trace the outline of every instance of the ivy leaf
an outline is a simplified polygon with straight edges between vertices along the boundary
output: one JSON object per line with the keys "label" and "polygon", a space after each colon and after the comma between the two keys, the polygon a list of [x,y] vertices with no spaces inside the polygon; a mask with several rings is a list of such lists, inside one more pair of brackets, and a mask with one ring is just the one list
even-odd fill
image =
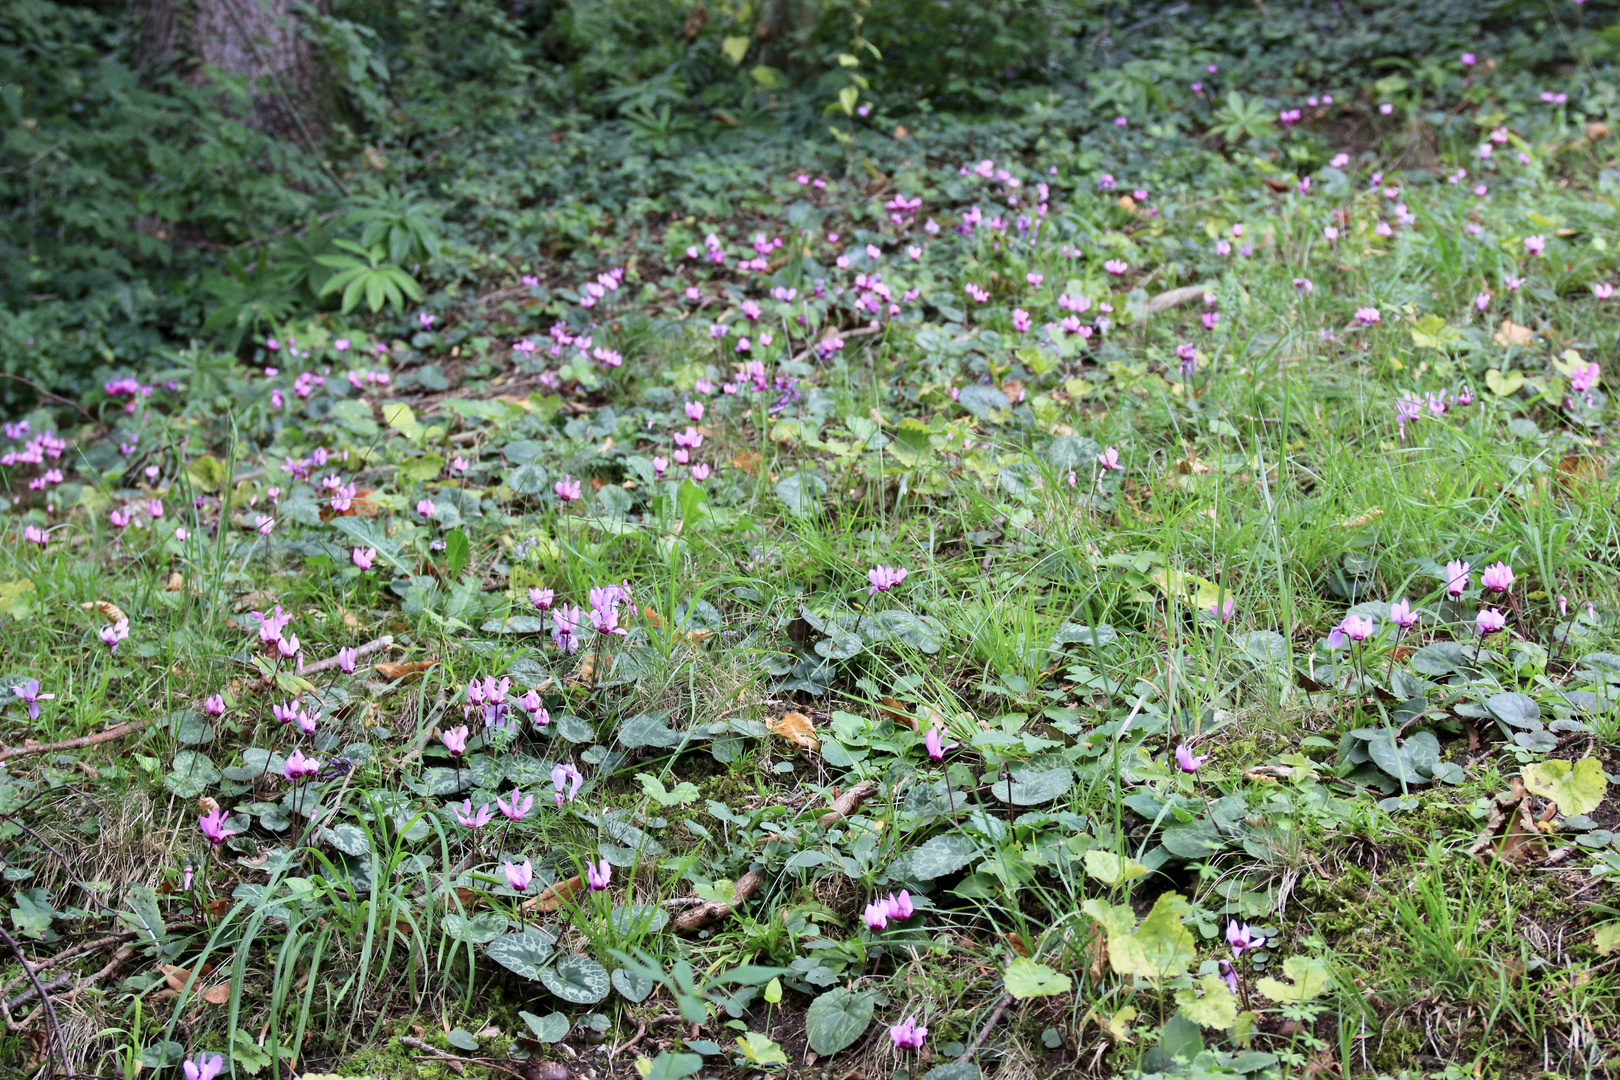
{"label": "ivy leaf", "polygon": [[569,1018],[561,1012],[554,1012],[543,1017],[521,1010],[519,1014],[532,1033],[535,1041],[545,1044],[551,1044],[560,1041],[567,1033],[571,1026]]}
{"label": "ivy leaf", "polygon": [[1525,766],[1521,773],[1526,789],[1533,794],[1547,798],[1556,803],[1560,814],[1569,817],[1590,813],[1601,804],[1606,793],[1607,781],[1601,764],[1596,757],[1588,757],[1572,764],[1566,761],[1555,759]]}
{"label": "ivy leaf", "polygon": [[840,987],[821,994],[812,1002],[806,1014],[806,1035],[809,1045],[819,1054],[830,1056],[854,1043],[865,1031],[870,1022],[874,1006],[873,995],[869,993],[855,993]]}
{"label": "ivy leaf", "polygon": [[1237,1023],[1239,1001],[1220,976],[1215,974],[1207,974],[1198,979],[1197,989],[1187,988],[1177,990],[1175,997],[1182,1015],[1199,1026],[1207,1028],[1230,1029]]}
{"label": "ivy leaf", "polygon": [[1117,886],[1151,872],[1147,866],[1129,857],[1123,857],[1113,852],[1093,848],[1084,854],[1086,874],[1108,886]]}
{"label": "ivy leaf", "polygon": [[1293,956],[1284,960],[1284,974],[1293,981],[1291,985],[1269,977],[1258,979],[1255,986],[1261,994],[1274,1001],[1285,1003],[1301,1003],[1315,999],[1326,989],[1330,981],[1330,973],[1326,961],[1308,957]]}
{"label": "ivy leaf", "polygon": [[978,845],[965,836],[953,834],[932,837],[910,855],[910,873],[921,881],[929,881],[960,869],[981,853]]}
{"label": "ivy leaf", "polygon": [[517,932],[507,934],[493,941],[487,949],[488,956],[517,975],[532,980],[539,978],[543,966],[554,950],[555,936],[548,932],[533,928],[526,928]]}
{"label": "ivy leaf", "polygon": [[1004,985],[1007,993],[1018,1000],[1069,993],[1072,988],[1072,983],[1068,975],[1062,974],[1047,966],[1026,957],[1020,957],[1013,960],[1006,968],[1004,974]]}
{"label": "ivy leaf", "polygon": [[540,970],[539,979],[554,995],[577,1004],[595,1004],[607,996],[611,986],[609,974],[596,960],[582,956],[564,956],[554,966]]}

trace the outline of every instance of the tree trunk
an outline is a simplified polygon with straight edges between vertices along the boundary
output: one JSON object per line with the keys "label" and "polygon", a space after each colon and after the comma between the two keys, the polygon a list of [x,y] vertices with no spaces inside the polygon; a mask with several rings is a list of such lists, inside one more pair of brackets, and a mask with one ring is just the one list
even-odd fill
{"label": "tree trunk", "polygon": [[[245,80],[248,96],[248,110],[244,120],[259,129],[299,142],[313,154],[325,127],[329,90],[316,47],[301,34],[295,0],[135,0],[131,7],[138,24],[138,60],[147,70],[172,70],[202,85],[218,74]],[[324,10],[325,0],[314,5]]]}

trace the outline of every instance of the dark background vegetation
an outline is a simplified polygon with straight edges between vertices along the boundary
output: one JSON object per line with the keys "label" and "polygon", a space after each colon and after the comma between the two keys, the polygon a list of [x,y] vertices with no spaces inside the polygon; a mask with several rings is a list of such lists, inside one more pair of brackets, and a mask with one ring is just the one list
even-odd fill
{"label": "dark background vegetation", "polygon": [[[547,278],[573,259],[595,268],[673,219],[721,221],[747,213],[743,192],[761,177],[806,167],[867,180],[913,162],[1060,150],[1083,169],[1105,165],[1172,184],[1190,168],[1222,95],[1237,87],[1272,114],[1309,93],[1364,94],[1370,78],[1404,107],[1395,119],[1440,139],[1474,137],[1470,123],[1431,96],[1452,85],[1445,70],[1465,48],[1491,61],[1496,79],[1578,78],[1605,60],[1612,38],[1579,32],[1612,21],[1612,5],[1553,5],[1539,0],[1108,4],[1069,0],[326,0],[155,0],[93,3],[11,0],[0,13],[0,371],[30,380],[0,384],[0,405],[12,412],[44,390],[77,397],[111,371],[161,369],[170,350],[195,342],[231,352],[291,317],[338,306],[338,295],[320,295],[339,241],[386,239],[382,260],[402,266],[443,302],[513,280],[523,268]],[[854,77],[870,116],[846,116],[837,99]],[[1377,141],[1372,121],[1342,139]]]}

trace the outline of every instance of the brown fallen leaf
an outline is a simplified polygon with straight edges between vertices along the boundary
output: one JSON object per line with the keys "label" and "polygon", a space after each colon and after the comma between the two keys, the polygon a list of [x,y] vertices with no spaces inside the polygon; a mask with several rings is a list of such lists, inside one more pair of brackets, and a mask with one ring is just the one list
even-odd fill
{"label": "brown fallen leaf", "polygon": [[437,658],[425,660],[399,663],[385,662],[374,665],[374,670],[391,680],[397,680],[420,676],[438,663]]}
{"label": "brown fallen leaf", "polygon": [[735,456],[732,460],[733,466],[751,476],[756,474],[763,461],[761,454],[756,451],[746,451]]}
{"label": "brown fallen leaf", "polygon": [[216,897],[208,903],[206,909],[209,915],[216,917],[223,917],[230,909],[232,905],[230,897]]}
{"label": "brown fallen leaf", "polygon": [[767,726],[770,731],[796,744],[812,751],[819,750],[819,740],[815,737],[812,721],[805,715],[795,711],[788,711],[779,718],[767,721]]}
{"label": "brown fallen leaf", "polygon": [[894,698],[889,696],[882,696],[880,700],[880,712],[885,716],[898,725],[906,727],[915,732],[920,730],[920,724],[916,717],[907,712],[904,705]]}
{"label": "brown fallen leaf", "polygon": [[1022,936],[1015,932],[1007,932],[1002,935],[1007,941],[1016,955],[1026,958],[1030,956],[1030,951]]}
{"label": "brown fallen leaf", "polygon": [[80,604],[81,609],[88,611],[94,610],[110,622],[115,623],[122,621],[128,621],[128,616],[119,608],[110,602],[103,600],[98,600],[94,602],[84,602]]}
{"label": "brown fallen leaf", "polygon": [[[190,969],[161,963],[157,969],[164,974],[166,985],[177,994],[182,991],[193,975]],[[230,986],[227,982],[213,985],[204,989],[199,986],[192,987],[194,992],[200,991],[200,995],[204,1001],[214,1005],[222,1005],[228,1002],[230,997]],[[211,968],[205,965],[203,975],[208,974]]]}
{"label": "brown fallen leaf", "polygon": [[530,900],[524,902],[521,906],[521,910],[543,913],[552,913],[558,911],[579,892],[584,884],[581,876],[574,877],[555,883]]}
{"label": "brown fallen leaf", "polygon": [[1531,345],[1534,340],[1534,332],[1528,327],[1513,323],[1510,319],[1504,319],[1499,330],[1493,334],[1493,341],[1500,345],[1506,346],[1510,345],[1523,346]]}
{"label": "brown fallen leaf", "polygon": [[596,670],[598,656],[596,652],[592,651],[581,654],[576,668],[566,681],[565,686],[571,688],[588,687],[593,684]]}
{"label": "brown fallen leaf", "polygon": [[1546,855],[1546,848],[1536,819],[1529,807],[1529,796],[1521,780],[1515,777],[1510,789],[1497,795],[1485,827],[1469,850],[1476,858],[1487,862],[1493,857],[1513,863],[1539,862]]}
{"label": "brown fallen leaf", "polygon": [[1585,494],[1589,485],[1606,478],[1608,470],[1607,460],[1603,457],[1590,455],[1566,455],[1560,460],[1557,470],[1559,484],[1567,491],[1577,494]]}

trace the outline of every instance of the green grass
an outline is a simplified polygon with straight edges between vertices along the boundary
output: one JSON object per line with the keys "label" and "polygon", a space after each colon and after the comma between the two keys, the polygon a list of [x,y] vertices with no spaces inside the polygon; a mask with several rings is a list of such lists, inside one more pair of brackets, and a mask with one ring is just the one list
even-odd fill
{"label": "green grass", "polygon": [[[828,196],[822,229],[884,246],[884,279],[922,296],[871,337],[842,298],[806,303],[818,277],[849,285],[821,243],[769,277],[801,298],[772,308],[765,280],[682,269],[713,301],[700,312],[636,269],[593,316],[623,367],[573,366],[556,391],[537,382],[545,350],[515,368],[507,347],[579,308],[520,300],[491,317],[451,305],[440,323],[487,318],[482,343],[314,314],[286,326],[330,377],[305,403],[261,356],[194,397],[200,352],[133,417],[99,401],[100,424],[41,409],[29,421],[70,439],[49,504],[13,469],[0,562],[0,687],[37,677],[48,694],[36,722],[13,700],[0,719],[0,744],[53,743],[137,723],[122,739],[11,758],[0,778],[5,927],[34,966],[104,932],[126,935],[58,969],[94,978],[0,1037],[0,1052],[38,1073],[60,1040],[75,1072],[129,1076],[219,1052],[238,1076],[273,1075],[276,1053],[316,1074],[444,1075],[398,1036],[521,1070],[523,1057],[627,1076],[639,1056],[660,1076],[831,1067],[922,1076],[968,1052],[985,1074],[1598,1075],[1619,1028],[1612,961],[1597,945],[1620,856],[1606,781],[1583,807],[1530,794],[1538,849],[1523,863],[1470,853],[1497,796],[1540,760],[1617,762],[1614,411],[1599,382],[1591,406],[1565,403],[1574,357],[1605,363],[1620,320],[1589,288],[1613,273],[1607,146],[1570,147],[1548,119],[1519,125],[1532,164],[1492,166],[1488,202],[1412,169],[1401,178],[1418,226],[1375,235],[1394,205],[1357,173],[1318,169],[1312,195],[1262,193],[1247,159],[1208,154],[1205,180],[1140,216],[1078,181],[1053,198],[1051,240],[940,236],[916,269],[858,192]],[[582,630],[577,654],[550,644],[527,590],[588,607],[589,590],[625,581],[624,636]],[[468,681],[490,675],[540,695],[551,722],[502,735],[463,711]],[[261,644],[254,617],[281,604],[309,662],[390,634],[356,671],[299,676]],[[701,395],[694,384],[732,381],[744,298],[766,305],[768,372],[798,383]],[[319,447],[362,491],[357,515],[321,514],[327,494],[280,471]],[[654,475],[691,397],[703,399],[705,481]],[[335,337],[391,343],[384,364],[406,388],[350,391]],[[1107,333],[1040,344],[1064,289],[1114,307]],[[537,800],[524,821],[468,830],[454,817],[519,788]],[[1206,330],[1200,302],[1145,315],[1147,294],[1207,281],[1221,319]],[[683,936],[676,925],[752,872],[764,880],[736,909]],[[943,222],[988,196],[938,169],[928,210]],[[1467,388],[1474,400],[1396,427],[1396,398]],[[527,859],[556,902],[525,910],[500,865]],[[918,913],[879,931],[862,923],[869,902],[906,888]],[[1374,638],[1336,651],[1324,639],[1349,614],[1375,617]],[[923,1051],[898,1051],[881,1029],[910,1015],[930,1029]],[[734,1061],[749,1031],[780,1044],[787,1066]],[[790,236],[789,184],[757,201],[767,229]],[[1223,984],[1231,922],[1264,935]],[[848,818],[821,822],[836,793],[869,780],[873,793]],[[555,806],[550,770],[566,760],[583,774],[577,799]],[[294,745],[328,765],[302,785],[279,776]],[[1024,957],[1047,968],[1036,992],[1003,1006]],[[792,360],[826,325],[845,329],[837,356]],[[1480,644],[1472,623],[1480,607],[1502,607],[1510,629]],[[1507,594],[1483,596],[1479,573],[1502,560],[1518,575]],[[236,832],[212,851],[196,824],[215,805]],[[129,638],[108,652],[99,601],[129,617]],[[313,736],[276,721],[272,704],[319,710]],[[1442,567],[1457,558],[1473,566],[1466,595],[1448,599]],[[602,858],[612,866],[607,890],[566,886]],[[775,733],[789,711],[810,722],[813,747]],[[906,567],[902,585],[871,595],[868,569]],[[1254,255],[1211,254],[1240,220]],[[7,999],[29,986],[15,955],[0,961]],[[455,760],[438,736],[465,722],[474,744]],[[1537,332],[1528,345],[1493,341],[1504,318]],[[1423,612],[1408,632],[1384,618],[1399,598]],[[579,504],[552,495],[564,474],[586,481]],[[457,383],[444,394],[420,389],[426,364]],[[1341,208],[1351,223],[1332,249],[1320,231]],[[923,732],[937,722],[950,749],[931,759]],[[1522,255],[1531,228],[1550,236],[1547,256]],[[1192,774],[1176,768],[1180,746],[1209,758]],[[1174,349],[1191,341],[1198,368],[1182,376]],[[351,563],[355,543],[380,552],[369,572]],[[1035,333],[1014,330],[1013,309],[1037,312]],[[52,529],[44,549],[21,539],[24,525]]]}

